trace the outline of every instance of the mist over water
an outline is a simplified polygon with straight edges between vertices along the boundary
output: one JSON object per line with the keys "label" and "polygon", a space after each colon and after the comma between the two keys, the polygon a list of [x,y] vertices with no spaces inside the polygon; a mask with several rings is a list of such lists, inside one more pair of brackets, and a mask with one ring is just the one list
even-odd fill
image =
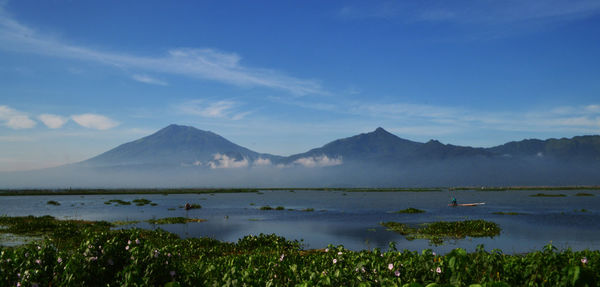
{"label": "mist over water", "polygon": [[550,160],[538,161],[508,160],[500,161],[483,159],[479,161],[467,160],[459,160],[436,162],[424,162],[408,164],[404,167],[401,163],[390,165],[362,164],[350,162],[335,166],[315,167],[292,166],[283,168],[274,166],[259,166],[236,168],[222,168],[216,169],[192,167],[139,166],[107,167],[85,167],[76,164],[62,167],[33,171],[0,173],[0,188],[8,189],[29,188],[169,188],[190,187],[204,188],[305,187],[440,187],[463,186],[510,186],[535,185],[539,186],[564,185],[600,185],[600,163],[573,163]]}

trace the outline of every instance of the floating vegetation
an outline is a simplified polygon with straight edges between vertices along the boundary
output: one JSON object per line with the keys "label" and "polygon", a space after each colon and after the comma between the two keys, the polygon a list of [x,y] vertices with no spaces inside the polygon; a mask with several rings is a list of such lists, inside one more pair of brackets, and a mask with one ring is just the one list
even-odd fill
{"label": "floating vegetation", "polygon": [[466,220],[464,221],[457,221],[447,222],[445,221],[429,223],[424,223],[414,227],[407,224],[395,222],[382,222],[381,224],[390,230],[401,234],[405,236],[407,240],[422,239],[428,239],[430,244],[441,245],[445,239],[462,239],[468,236],[471,237],[493,237],[500,234],[501,229],[496,223],[482,220]]}
{"label": "floating vegetation", "polygon": [[314,210],[314,208],[304,208],[306,209],[301,209],[301,211],[308,212],[313,212]]}
{"label": "floating vegetation", "polygon": [[105,201],[104,204],[110,205],[111,203],[115,203],[117,205],[131,205],[131,202],[127,201],[125,201],[118,199],[110,199],[112,200]]}
{"label": "floating vegetation", "polygon": [[153,202],[149,204],[152,206],[157,206],[158,204]]}
{"label": "floating vegetation", "polygon": [[169,208],[166,210],[172,211],[176,210],[176,208]]}
{"label": "floating vegetation", "polygon": [[45,204],[49,205],[60,206],[61,204],[59,202],[52,200],[50,200]]}
{"label": "floating vegetation", "polygon": [[499,212],[494,212],[491,214],[502,215],[523,215],[523,213],[513,212],[507,212],[497,211]]}
{"label": "floating vegetation", "polygon": [[255,203],[251,203],[248,205],[252,206],[255,206]]}
{"label": "floating vegetation", "polygon": [[[570,249],[560,250],[549,244],[541,250],[523,254],[505,254],[499,250],[488,252],[480,245],[472,252],[457,248],[445,255],[437,255],[431,250],[399,252],[392,242],[388,251],[373,250],[353,251],[340,246],[329,245],[326,249],[302,250],[301,243],[272,234],[248,235],[233,243],[207,238],[181,238],[164,230],[120,229],[96,228],[106,223],[81,224],[73,221],[59,221],[42,217],[29,217],[30,221],[49,222],[75,231],[77,236],[67,236],[63,233],[48,233],[48,237],[34,243],[11,247],[0,247],[1,286],[219,286],[230,280],[234,286],[471,286],[556,286],[597,286],[599,279],[600,250],[574,251]],[[69,240],[66,245],[57,244],[61,238]],[[2,218],[8,221],[18,221],[24,218]]]}
{"label": "floating vegetation", "polygon": [[595,196],[594,194],[588,193],[576,193],[575,196]]}
{"label": "floating vegetation", "polygon": [[552,194],[540,193],[536,193],[538,194],[528,195],[531,197],[566,197],[566,195],[564,194]]}
{"label": "floating vegetation", "polygon": [[414,208],[406,208],[408,209],[400,210],[393,213],[410,214],[423,213],[426,211]]}
{"label": "floating vegetation", "polygon": [[274,209],[277,210],[284,210],[286,209],[282,206],[278,206]]}
{"label": "floating vegetation", "polygon": [[272,207],[267,205],[268,206],[264,206],[260,207],[260,210],[273,210],[273,208]]}
{"label": "floating vegetation", "polygon": [[193,203],[195,204],[190,204],[187,208],[188,210],[193,209],[200,209],[203,207],[199,204]]}
{"label": "floating vegetation", "polygon": [[144,221],[153,224],[183,224],[193,222],[203,222],[207,220],[205,219],[190,218],[180,217],[169,217],[165,218],[155,219],[151,219]]}
{"label": "floating vegetation", "polygon": [[135,199],[131,202],[135,203],[136,206],[143,206],[151,203],[151,200],[145,199],[146,198],[143,198],[139,199]]}

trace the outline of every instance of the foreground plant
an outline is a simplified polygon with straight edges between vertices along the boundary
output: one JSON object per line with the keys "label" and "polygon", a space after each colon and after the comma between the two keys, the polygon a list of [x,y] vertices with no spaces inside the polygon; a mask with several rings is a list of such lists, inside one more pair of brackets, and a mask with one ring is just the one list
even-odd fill
{"label": "foreground plant", "polygon": [[52,235],[41,241],[13,248],[0,247],[0,286],[136,286],[379,286],[423,286],[434,283],[438,286],[467,286],[472,283],[484,286],[586,286],[596,286],[599,281],[600,251],[584,251],[558,250],[549,244],[543,250],[521,255],[507,255],[498,250],[487,252],[481,245],[473,254],[457,248],[446,255],[438,255],[429,250],[421,252],[398,251],[393,243],[386,253],[378,249],[355,252],[346,249],[342,246],[330,246],[323,250],[302,250],[299,241],[290,241],[275,235],[246,236],[235,243],[222,242],[208,238],[181,239],[176,235],[160,230],[151,231],[138,229],[104,230],[82,227],[82,235],[72,242],[72,247],[66,248],[57,247],[55,239]]}

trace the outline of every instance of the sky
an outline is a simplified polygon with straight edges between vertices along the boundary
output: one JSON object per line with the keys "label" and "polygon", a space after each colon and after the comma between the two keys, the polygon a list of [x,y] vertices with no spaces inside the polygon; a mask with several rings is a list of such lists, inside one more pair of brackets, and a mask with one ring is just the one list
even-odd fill
{"label": "sky", "polygon": [[84,160],[122,144],[143,137],[173,123],[209,130],[252,150],[280,155],[300,153],[337,139],[383,128],[400,137],[421,142],[436,139],[444,143],[482,147],[488,147],[526,138],[557,138],[600,133],[600,0],[371,1],[66,1],[0,0],[0,172],[45,168]]}

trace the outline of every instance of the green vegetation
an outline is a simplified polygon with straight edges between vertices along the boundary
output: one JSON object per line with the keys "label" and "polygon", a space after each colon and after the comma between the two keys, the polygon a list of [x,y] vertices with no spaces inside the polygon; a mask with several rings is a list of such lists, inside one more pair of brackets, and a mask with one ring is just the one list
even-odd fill
{"label": "green vegetation", "polygon": [[575,194],[575,196],[595,196],[594,194],[588,193],[579,193]]}
{"label": "green vegetation", "polygon": [[422,239],[428,239],[432,245],[433,244],[437,245],[442,244],[445,239],[461,239],[467,236],[472,237],[493,237],[500,234],[500,227],[495,223],[482,220],[467,220],[463,221],[459,221],[447,222],[445,221],[421,224],[414,227],[407,224],[395,222],[382,222],[381,224],[389,230],[399,233],[405,236],[407,240]]}
{"label": "green vegetation", "polygon": [[195,204],[189,204],[191,205],[187,208],[190,209],[200,209],[203,207],[199,204],[193,203]]}
{"label": "green vegetation", "polygon": [[531,197],[566,197],[566,195],[564,194],[550,194],[540,193],[536,193],[538,194],[528,195]]}
{"label": "green vegetation", "polygon": [[469,187],[453,187],[448,190],[469,190],[492,191],[509,191],[526,190],[524,191],[531,190],[590,190],[600,190],[600,186],[520,186],[498,187],[490,187],[480,186],[478,187],[473,186]]}
{"label": "green vegetation", "polygon": [[306,209],[302,209],[301,211],[308,212],[313,212],[314,210],[314,208],[304,208]]}
{"label": "green vegetation", "polygon": [[514,212],[504,212],[498,211],[500,212],[493,212],[493,214],[500,215],[522,215],[522,213]]}
{"label": "green vegetation", "polygon": [[134,199],[132,202],[137,206],[142,206],[152,203],[151,200],[145,199],[146,198],[142,198],[140,199]]}
{"label": "green vegetation", "polygon": [[272,207],[267,205],[268,206],[264,206],[260,207],[260,210],[273,210],[273,208]]}
{"label": "green vegetation", "polygon": [[[4,218],[2,224],[26,221],[37,226],[49,224],[64,225],[77,232],[77,236],[72,237],[49,230],[45,239],[16,247],[0,247],[0,286],[223,286],[426,286],[468,286],[474,283],[489,286],[597,286],[600,281],[600,251],[584,251],[558,250],[550,244],[540,251],[514,255],[505,254],[498,250],[488,252],[481,245],[472,254],[458,248],[445,255],[437,255],[430,250],[420,252],[400,251],[391,243],[388,252],[378,250],[350,251],[341,246],[332,246],[319,250],[302,250],[299,242],[272,235],[245,236],[235,243],[223,242],[208,238],[194,238],[182,239],[175,235],[161,230],[152,231],[137,229],[108,230],[106,223],[59,221],[49,217]],[[62,237],[69,241],[57,244]]]}
{"label": "green vegetation", "polygon": [[160,194],[164,195],[173,194],[185,194],[230,193],[247,193],[245,192],[255,193],[259,191],[256,189],[61,189],[57,190],[45,189],[25,189],[17,190],[5,189],[0,191],[0,196],[12,196],[35,195],[86,195],[119,194]]}
{"label": "green vegetation", "polygon": [[112,200],[105,201],[104,204],[109,205],[112,203],[116,203],[118,205],[131,205],[131,202],[127,201],[125,201],[118,199],[110,199]]}
{"label": "green vegetation", "polygon": [[49,200],[48,202],[47,200],[47,205],[61,206],[60,205],[60,203],[58,202],[53,200]]}
{"label": "green vegetation", "polygon": [[408,209],[400,210],[393,213],[413,214],[419,213],[423,213],[426,211],[414,208],[406,208]]}
{"label": "green vegetation", "polygon": [[153,224],[182,224],[194,222],[203,222],[207,220],[203,219],[191,218],[179,217],[169,217],[165,218],[155,219],[151,219],[144,221]]}
{"label": "green vegetation", "polygon": [[278,206],[274,209],[277,210],[284,210],[286,209],[282,206]]}

